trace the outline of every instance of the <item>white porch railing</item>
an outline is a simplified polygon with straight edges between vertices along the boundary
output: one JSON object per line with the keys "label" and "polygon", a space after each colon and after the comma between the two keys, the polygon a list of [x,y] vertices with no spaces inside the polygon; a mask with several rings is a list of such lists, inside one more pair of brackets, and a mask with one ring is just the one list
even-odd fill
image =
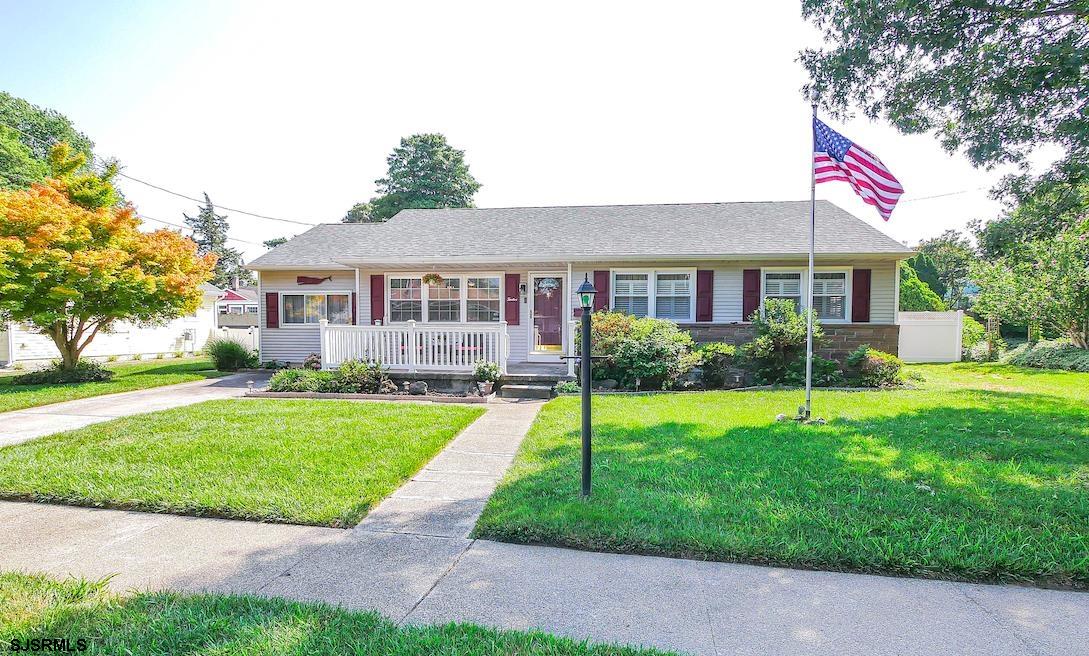
{"label": "white porch railing", "polygon": [[495,324],[418,324],[414,321],[393,325],[330,325],[323,319],[320,324],[321,361],[323,369],[334,369],[347,360],[377,361],[391,370],[413,372],[422,370],[441,371],[472,371],[477,361],[483,360],[498,363],[501,373],[506,373],[510,347],[506,321]]}
{"label": "white porch railing", "polygon": [[576,343],[576,338],[577,332],[580,322],[579,320],[570,320],[568,327],[568,354],[567,362],[568,376],[575,377],[576,363],[574,356],[580,355],[580,344]]}

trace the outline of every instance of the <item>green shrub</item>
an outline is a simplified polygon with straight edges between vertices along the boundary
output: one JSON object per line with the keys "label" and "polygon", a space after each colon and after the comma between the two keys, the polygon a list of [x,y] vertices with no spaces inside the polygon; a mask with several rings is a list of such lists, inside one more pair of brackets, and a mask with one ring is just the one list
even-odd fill
{"label": "green shrub", "polygon": [[379,363],[369,363],[357,360],[347,360],[335,371],[324,371],[308,369],[281,369],[274,374],[269,382],[268,390],[274,392],[304,392],[389,394],[398,391],[396,386]]}
{"label": "green shrub", "polygon": [[107,363],[108,362],[115,362],[120,358],[116,355],[111,355],[106,358]]}
{"label": "green shrub", "polygon": [[268,370],[275,370],[286,369],[290,365],[286,362],[273,359],[262,363],[261,368]]}
{"label": "green shrub", "polygon": [[493,383],[498,382],[501,375],[500,369],[498,363],[484,360],[478,360],[474,366],[473,379],[477,382],[489,382]]}
{"label": "green shrub", "polygon": [[73,369],[63,369],[62,364],[59,360],[50,363],[46,368],[17,376],[12,380],[15,385],[55,384],[108,381],[114,376],[114,372],[106,368],[102,364],[89,360],[80,360]]}
{"label": "green shrub", "polygon": [[336,376],[334,372],[297,369],[284,369],[275,373],[269,381],[268,390],[274,392],[337,392],[335,381]]}
{"label": "green shrub", "polygon": [[337,392],[348,393],[389,394],[397,391],[397,387],[388,376],[379,362],[368,363],[358,360],[349,360],[344,362],[339,366],[333,379],[332,384]]}
{"label": "green shrub", "polygon": [[729,370],[736,360],[736,348],[731,344],[719,342],[712,342],[701,345],[697,352],[701,369],[701,381],[705,387],[710,389],[723,387],[726,383]]}
{"label": "green shrub", "polygon": [[986,330],[982,323],[970,316],[964,314],[962,325],[962,348],[968,350],[977,345],[984,337]]}
{"label": "green shrub", "polygon": [[985,331],[983,338],[974,345],[964,350],[964,359],[969,361],[982,362],[995,362],[999,360],[1008,349],[1007,344],[998,331]]}
{"label": "green shrub", "polygon": [[884,388],[900,386],[903,382],[902,375],[903,361],[894,355],[872,348],[868,345],[862,345],[848,356],[846,362],[851,371],[852,377],[858,384],[868,387]]}
{"label": "green shrub", "polygon": [[900,265],[899,310],[904,311],[944,311],[948,308],[944,302],[932,288],[920,279],[916,271],[905,261]]}
{"label": "green shrub", "polygon": [[618,312],[597,312],[592,315],[592,353],[603,358],[594,363],[595,380],[615,379],[623,389],[671,389],[697,362],[698,358],[693,352],[694,343],[689,333],[682,331],[673,321],[651,318],[637,318]]}
{"label": "green shrub", "polygon": [[131,360],[135,361],[139,361],[142,360],[142,354],[138,353],[136,353],[131,355]]}
{"label": "green shrub", "polygon": [[183,351],[174,351],[172,356],[176,359],[179,358],[183,358],[185,354],[184,353]]}
{"label": "green shrub", "polygon": [[[845,380],[840,365],[837,361],[814,355],[812,367],[812,383],[814,387],[833,387],[845,385]],[[805,360],[804,356],[794,361],[788,368],[785,376],[780,382],[785,385],[794,386],[805,386]]]}
{"label": "green shrub", "polygon": [[205,343],[204,352],[209,356],[217,370],[224,371],[236,371],[242,368],[252,368],[257,366],[257,354],[249,349],[246,345],[236,340],[225,338],[212,338]]}
{"label": "green shrub", "polygon": [[563,381],[557,384],[555,389],[557,394],[576,394],[581,392],[581,387],[577,381],[567,380],[569,381]]}
{"label": "green shrub", "polygon": [[[770,298],[765,301],[763,314],[754,313],[752,319],[756,334],[755,339],[743,347],[743,358],[753,372],[755,381],[759,384],[786,384],[792,370],[796,373],[797,362],[804,359],[806,348],[806,315],[795,310],[794,304],[791,300]],[[823,339],[823,332],[818,320],[814,316],[813,325],[814,347]]]}
{"label": "green shrub", "polygon": [[1076,347],[1066,339],[1046,341],[1038,342],[1034,345],[1026,343],[1008,352],[1003,359],[1007,363],[1019,366],[1049,369],[1058,369],[1083,372],[1089,372],[1089,350]]}

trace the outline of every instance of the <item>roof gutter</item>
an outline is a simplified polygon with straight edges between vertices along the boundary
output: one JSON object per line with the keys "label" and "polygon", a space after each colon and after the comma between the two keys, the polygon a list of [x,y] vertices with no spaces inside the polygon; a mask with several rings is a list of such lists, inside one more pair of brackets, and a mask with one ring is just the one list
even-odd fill
{"label": "roof gutter", "polygon": [[[338,258],[336,262],[348,267],[355,267],[369,265],[383,265],[420,263],[425,264],[495,264],[557,262],[588,262],[593,263],[607,261],[654,262],[671,261],[737,261],[803,258],[808,255],[803,252],[791,253],[729,254],[721,255],[709,254],[687,255],[635,255],[613,254],[558,256],[551,257],[535,256],[442,256],[378,258]],[[905,259],[914,255],[915,251],[906,250],[890,252],[820,252],[816,255],[821,258],[840,258],[847,257],[858,258]]]}

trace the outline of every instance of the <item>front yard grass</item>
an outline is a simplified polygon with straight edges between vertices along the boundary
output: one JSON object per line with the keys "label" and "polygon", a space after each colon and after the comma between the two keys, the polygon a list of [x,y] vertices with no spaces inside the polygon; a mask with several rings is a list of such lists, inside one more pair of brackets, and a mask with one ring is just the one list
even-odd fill
{"label": "front yard grass", "polygon": [[16,644],[29,651],[29,640],[51,638],[67,641],[69,651],[77,651],[82,638],[89,653],[119,655],[214,654],[224,656],[247,654],[363,654],[377,656],[405,656],[421,654],[454,654],[469,656],[539,655],[556,656],[650,656],[661,652],[578,642],[537,632],[500,631],[469,624],[430,626],[397,625],[376,613],[351,611],[327,605],[247,596],[215,595],[186,595],[163,592],[116,596],[107,592],[103,583],[75,579],[61,580],[15,573],[0,574],[0,643],[6,648]]}
{"label": "front yard grass", "polygon": [[206,402],[181,408],[124,418],[0,449],[0,497],[73,504],[341,527],[354,525],[381,499],[389,494],[427,462],[455,435],[484,412],[480,409],[460,406],[353,402],[345,401],[232,399]]}
{"label": "front yard grass", "polygon": [[214,369],[212,363],[206,359],[187,359],[179,361],[157,360],[108,366],[117,373],[112,380],[104,382],[93,382],[52,385],[17,385],[13,382],[16,375],[24,372],[0,376],[0,412],[3,412],[114,393],[125,392],[199,380],[226,375]]}
{"label": "front yard grass", "polygon": [[563,396],[544,408],[508,473],[478,522],[474,536],[515,542],[546,543],[594,550],[643,553],[810,568],[987,581],[1024,581],[1044,585],[1089,587],[1089,374],[1021,369],[1003,365],[957,364],[912,367],[923,379],[917,389],[859,393],[815,391],[814,411],[829,421],[822,426],[773,421],[777,412],[792,414],[803,398],[798,391],[718,392],[631,397],[601,396],[594,399],[594,489],[590,501],[579,500],[579,398]]}

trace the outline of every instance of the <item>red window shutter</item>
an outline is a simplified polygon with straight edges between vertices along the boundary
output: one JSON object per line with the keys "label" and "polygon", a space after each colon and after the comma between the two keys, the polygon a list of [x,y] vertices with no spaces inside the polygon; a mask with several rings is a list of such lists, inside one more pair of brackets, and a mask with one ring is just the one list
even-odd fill
{"label": "red window shutter", "polygon": [[351,292],[351,324],[354,325],[358,323],[358,316],[357,295],[355,292]]}
{"label": "red window shutter", "polygon": [[743,272],[743,310],[742,319],[747,322],[752,314],[758,310],[760,306],[760,269],[745,269]]}
{"label": "red window shutter", "polygon": [[508,325],[520,325],[520,290],[521,278],[519,274],[505,274],[505,319]]}
{"label": "red window shutter", "polygon": [[385,279],[383,275],[370,275],[370,291],[371,325],[376,321],[384,320],[385,300]]}
{"label": "red window shutter", "polygon": [[265,296],[266,314],[266,328],[274,329],[279,327],[279,294],[276,292],[266,292]]}
{"label": "red window shutter", "polygon": [[610,271],[606,270],[595,270],[593,273],[593,283],[596,290],[596,294],[593,307],[594,311],[608,310],[610,302]]}
{"label": "red window shutter", "polygon": [[870,322],[871,285],[872,271],[869,269],[853,269],[852,300],[852,314],[851,318],[852,322]]}
{"label": "red window shutter", "polygon": [[714,274],[713,270],[698,270],[696,277],[696,321],[713,321],[713,280]]}

